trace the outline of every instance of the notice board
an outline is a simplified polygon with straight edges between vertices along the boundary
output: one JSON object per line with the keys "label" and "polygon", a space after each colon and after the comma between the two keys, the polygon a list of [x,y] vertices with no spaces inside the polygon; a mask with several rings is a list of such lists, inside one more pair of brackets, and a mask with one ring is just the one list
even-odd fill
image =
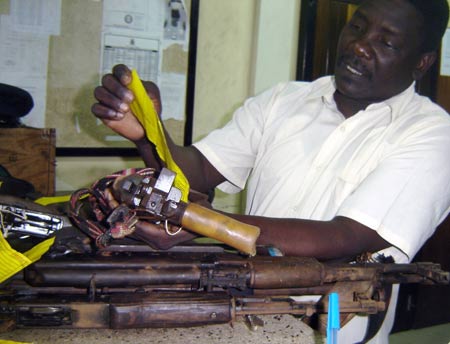
{"label": "notice board", "polygon": [[102,75],[111,71],[113,65],[123,63],[137,70],[142,80],[152,80],[160,87],[163,104],[162,119],[175,142],[182,144],[186,138],[187,112],[194,110],[187,108],[186,100],[190,98],[188,103],[193,104],[192,75],[195,70],[195,47],[192,43],[192,6],[198,7],[198,0],[102,0],[0,0],[0,43],[5,54],[0,58],[0,70],[1,82],[26,89],[32,94],[35,104],[31,112],[21,120],[25,125],[40,128],[56,128],[56,148],[68,148],[83,151],[99,152],[109,148],[116,152],[118,148],[132,147],[131,143],[112,132],[93,116],[90,109],[94,102],[93,91],[100,82]]}

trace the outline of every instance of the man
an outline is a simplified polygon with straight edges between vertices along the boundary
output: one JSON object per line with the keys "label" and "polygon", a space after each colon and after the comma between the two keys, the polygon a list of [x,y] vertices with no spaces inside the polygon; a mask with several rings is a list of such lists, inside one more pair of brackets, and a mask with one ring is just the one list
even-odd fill
{"label": "man", "polygon": [[[323,77],[311,83],[289,83],[281,84],[245,102],[244,106],[237,110],[231,122],[190,147],[176,146],[169,138],[169,146],[174,158],[186,175],[193,189],[204,192],[217,186],[231,193],[247,188],[246,215],[232,215],[240,220],[261,227],[261,234],[258,243],[274,245],[286,255],[312,256],[321,259],[350,259],[364,252],[377,252],[392,257],[398,263],[410,261],[450,210],[450,162],[447,155],[450,142],[450,118],[446,112],[414,91],[415,81],[420,80],[436,59],[436,52],[448,21],[448,5],[446,0],[369,0],[363,2],[341,33],[337,51],[337,63],[334,77]],[[133,96],[124,86],[130,82],[130,72],[123,66],[117,66],[112,74],[104,77],[102,86],[94,91],[99,103],[93,105],[92,112],[112,129],[135,142],[147,164],[155,164],[151,146],[144,137],[144,131],[128,109]],[[340,331],[340,343],[352,343],[364,339],[366,318],[357,317]],[[387,342],[387,336],[393,321],[393,307],[390,307],[385,323],[373,342]],[[155,231],[155,241],[164,246],[173,243],[160,231]],[[188,240],[192,236],[185,231],[177,240]]]}

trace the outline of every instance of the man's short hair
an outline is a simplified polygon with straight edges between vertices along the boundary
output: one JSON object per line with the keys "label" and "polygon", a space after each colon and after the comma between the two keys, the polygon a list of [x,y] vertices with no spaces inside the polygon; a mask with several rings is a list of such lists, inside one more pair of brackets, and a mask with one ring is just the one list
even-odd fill
{"label": "man's short hair", "polygon": [[423,29],[424,30],[423,34],[422,51],[427,52],[438,50],[443,36],[448,25],[449,15],[449,6],[447,0],[408,0],[422,15],[424,20]]}

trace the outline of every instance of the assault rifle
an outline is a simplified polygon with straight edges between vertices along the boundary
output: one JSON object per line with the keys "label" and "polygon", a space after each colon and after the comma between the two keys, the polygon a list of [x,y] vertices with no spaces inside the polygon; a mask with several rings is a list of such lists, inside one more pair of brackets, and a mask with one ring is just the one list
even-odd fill
{"label": "assault rifle", "polygon": [[[244,257],[235,252],[229,252],[219,245],[199,245],[176,247],[168,251],[155,251],[144,245],[113,245],[92,255],[71,254],[53,258],[50,254],[13,277],[0,286],[0,319],[3,323],[3,328],[44,327],[73,328],[109,328],[186,327],[210,324],[228,323],[240,318],[246,319],[249,325],[255,324],[258,315],[271,314],[289,314],[309,317],[328,313],[328,294],[338,292],[340,296],[340,309],[342,326],[353,314],[380,314],[386,310],[389,299],[389,287],[395,283],[449,284],[449,273],[441,270],[439,265],[430,263],[395,264],[391,263],[348,263],[344,264],[324,263],[312,258],[278,257],[259,255],[252,257]],[[301,299],[307,295],[316,297],[309,300]]]}

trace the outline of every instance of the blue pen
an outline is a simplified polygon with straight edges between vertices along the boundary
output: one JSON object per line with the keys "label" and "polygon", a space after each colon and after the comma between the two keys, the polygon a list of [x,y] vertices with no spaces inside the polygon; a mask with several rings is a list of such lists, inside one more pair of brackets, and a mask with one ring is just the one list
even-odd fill
{"label": "blue pen", "polygon": [[337,344],[338,331],[340,327],[340,318],[339,301],[339,297],[337,293],[331,293],[329,296],[328,314],[327,331],[327,344]]}

